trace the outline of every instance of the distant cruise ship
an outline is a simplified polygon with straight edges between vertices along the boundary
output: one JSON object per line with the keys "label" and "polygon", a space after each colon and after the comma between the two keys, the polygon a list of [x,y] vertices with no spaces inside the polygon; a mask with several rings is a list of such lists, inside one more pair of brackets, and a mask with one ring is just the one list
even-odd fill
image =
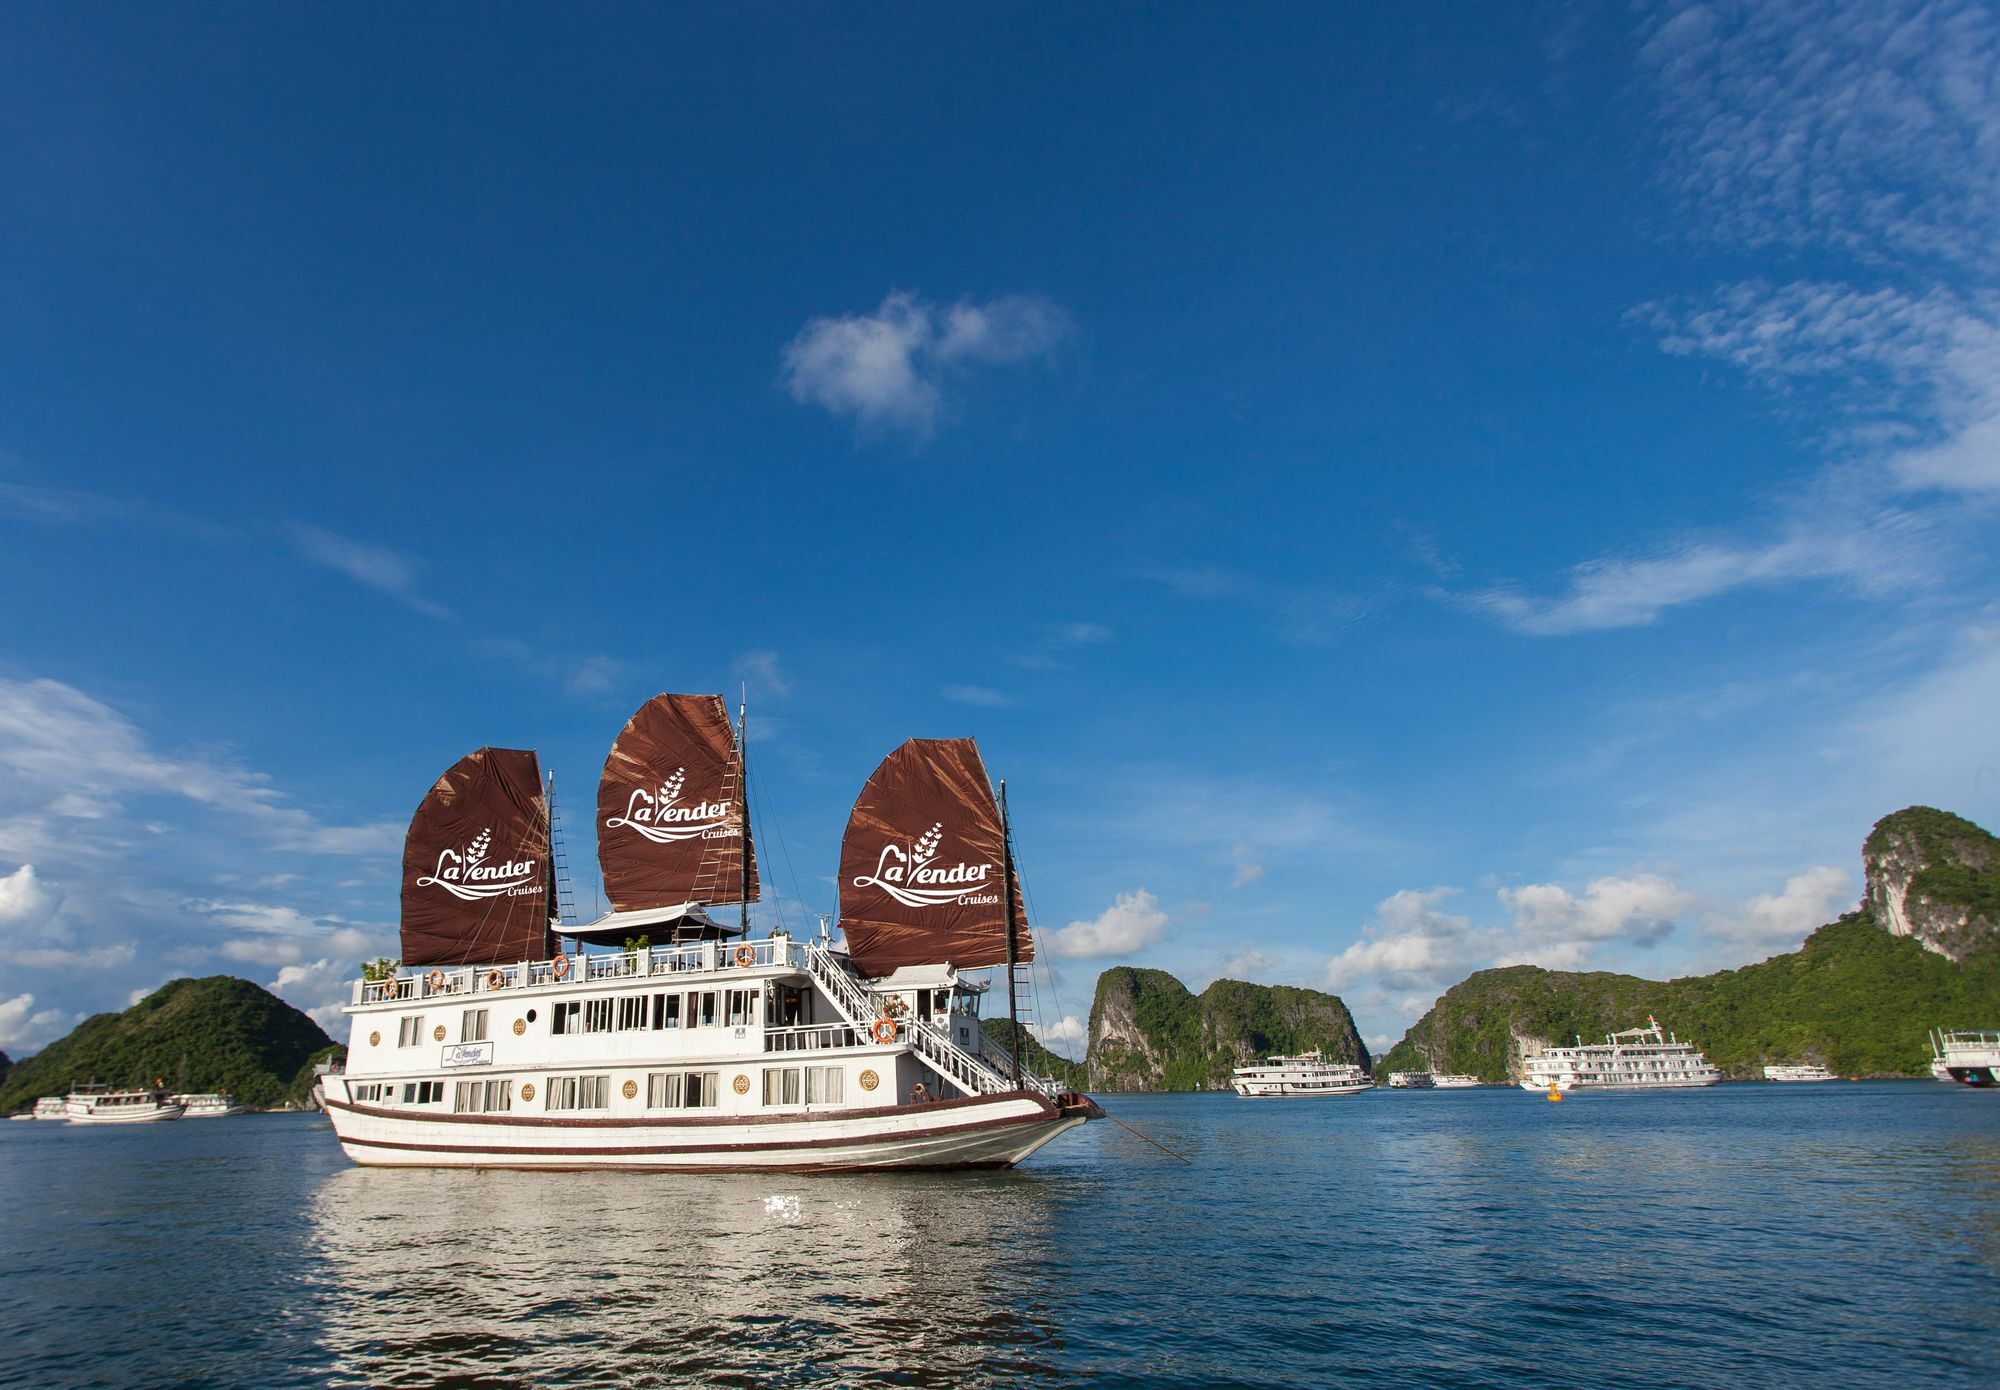
{"label": "distant cruise ship", "polygon": [[1783,1082],[1819,1082],[1838,1080],[1836,1076],[1825,1067],[1811,1064],[1775,1064],[1763,1066],[1763,1074],[1766,1081]]}
{"label": "distant cruise ship", "polygon": [[1393,1072],[1389,1074],[1388,1083],[1390,1087],[1398,1089],[1430,1089],[1436,1085],[1430,1072]]}
{"label": "distant cruise ship", "polygon": [[1233,1085],[1239,1096],[1255,1098],[1280,1097],[1324,1097],[1354,1094],[1374,1087],[1371,1078],[1358,1065],[1326,1062],[1320,1049],[1297,1055],[1269,1057],[1264,1063],[1234,1068]]}
{"label": "distant cruise ship", "polygon": [[1464,1074],[1435,1074],[1432,1079],[1434,1087],[1442,1089],[1474,1088],[1483,1084],[1478,1077]]}
{"label": "distant cruise ship", "polygon": [[1520,1086],[1529,1090],[1642,1090],[1709,1086],[1722,1080],[1722,1073],[1690,1043],[1683,1043],[1663,1033],[1656,1020],[1649,1016],[1648,1026],[1611,1033],[1603,1044],[1553,1048],[1525,1061]]}

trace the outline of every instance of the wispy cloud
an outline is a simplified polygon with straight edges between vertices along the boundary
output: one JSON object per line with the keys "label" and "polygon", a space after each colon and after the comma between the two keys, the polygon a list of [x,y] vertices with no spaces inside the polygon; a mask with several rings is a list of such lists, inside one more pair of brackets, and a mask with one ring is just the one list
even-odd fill
{"label": "wispy cloud", "polygon": [[451,616],[448,609],[417,592],[418,563],[411,557],[385,546],[346,537],[314,526],[296,525],[290,531],[298,552],[307,559],[398,600],[415,611],[440,620]]}
{"label": "wispy cloud", "polygon": [[1013,364],[1049,356],[1072,331],[1071,319],[1061,307],[1040,296],[1008,295],[980,304],[964,300],[943,309],[909,292],[891,292],[872,314],[811,318],[781,353],[784,384],[797,403],[816,405],[869,431],[902,431],[919,438],[930,436],[941,418],[947,381],[971,367]]}
{"label": "wispy cloud", "polygon": [[784,698],[792,692],[792,685],[782,670],[779,654],[770,650],[753,650],[739,654],[733,659],[731,667],[732,675],[741,683],[746,683],[762,695],[773,698]]}
{"label": "wispy cloud", "polygon": [[1045,629],[1029,648],[1015,653],[1010,658],[1015,665],[1029,670],[1069,670],[1076,654],[1085,649],[1109,643],[1114,635],[1110,628],[1100,623],[1085,621],[1072,621],[1053,625]]}
{"label": "wispy cloud", "polygon": [[991,708],[1003,707],[1012,703],[1009,697],[998,690],[976,685],[954,684],[943,687],[940,691],[941,697],[949,701],[974,707]]}
{"label": "wispy cloud", "polygon": [[1162,585],[1179,596],[1202,601],[1237,604],[1264,614],[1276,637],[1295,646],[1318,647],[1330,645],[1355,627],[1379,617],[1394,593],[1393,586],[1380,582],[1362,590],[1275,584],[1218,564],[1145,570],[1139,577]]}

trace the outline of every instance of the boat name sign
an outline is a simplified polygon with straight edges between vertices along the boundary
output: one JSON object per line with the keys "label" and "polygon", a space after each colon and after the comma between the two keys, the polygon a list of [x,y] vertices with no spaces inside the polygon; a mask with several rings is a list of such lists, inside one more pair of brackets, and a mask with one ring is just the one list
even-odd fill
{"label": "boat name sign", "polygon": [[545,887],[534,858],[512,859],[497,863],[486,863],[493,833],[488,827],[463,851],[447,848],[440,851],[433,874],[416,879],[417,887],[441,887],[461,900],[474,901],[497,897],[541,894]]}
{"label": "boat name sign", "polygon": [[992,890],[994,865],[988,863],[970,864],[962,861],[948,868],[934,863],[943,836],[941,821],[908,848],[892,844],[882,846],[875,873],[856,876],[855,887],[876,887],[906,907],[925,907],[955,902],[975,904],[999,902],[999,893]]}
{"label": "boat name sign", "polygon": [[625,814],[606,819],[607,828],[629,828],[652,843],[665,844],[697,838],[709,839],[740,838],[741,830],[734,817],[734,807],[726,801],[705,799],[679,804],[685,780],[685,767],[679,769],[653,792],[637,787],[630,792]]}
{"label": "boat name sign", "polygon": [[493,1060],[493,1043],[489,1042],[467,1043],[444,1047],[441,1065],[446,1068],[491,1064]]}

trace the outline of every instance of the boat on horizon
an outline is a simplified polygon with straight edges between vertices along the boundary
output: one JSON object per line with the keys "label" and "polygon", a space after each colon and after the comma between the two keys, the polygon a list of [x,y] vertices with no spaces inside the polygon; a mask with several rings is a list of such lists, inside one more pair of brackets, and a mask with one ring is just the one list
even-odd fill
{"label": "boat on horizon", "polygon": [[2000,1031],[1962,1031],[1950,1032],[1939,1029],[1932,1032],[1932,1043],[1934,1050],[1933,1075],[1977,1088],[1989,1088],[2000,1084]]}
{"label": "boat on horizon", "polygon": [[1464,1074],[1432,1074],[1433,1086],[1438,1089],[1457,1089],[1476,1088],[1484,1084],[1478,1077]]}
{"label": "boat on horizon", "polygon": [[1415,1072],[1391,1072],[1388,1077],[1388,1085],[1395,1089],[1432,1089],[1436,1083],[1430,1072],[1423,1071]]}
{"label": "boat on horizon", "polygon": [[1323,1098],[1355,1094],[1375,1087],[1372,1078],[1358,1065],[1327,1061],[1320,1048],[1302,1054],[1273,1056],[1256,1063],[1236,1067],[1232,1074],[1232,1085],[1240,1098]]}
{"label": "boat on horizon", "polygon": [[179,1120],[182,1115],[182,1107],[161,1088],[112,1089],[92,1086],[80,1088],[66,1096],[66,1119],[73,1124],[143,1123]]}
{"label": "boat on horizon", "polygon": [[[966,972],[1005,967],[1011,1039],[1020,1040],[1018,989],[1034,950],[1011,851],[1003,782],[996,793],[972,739],[910,739],[881,762],[858,796],[843,839],[839,875],[840,945],[823,924],[817,938],[749,937],[749,906],[760,894],[745,788],[742,716],[734,729],[719,695],[662,695],[644,704],[612,743],[598,791],[596,848],[610,910],[590,924],[563,924],[552,791],[533,751],[483,748],[454,764],[418,806],[405,843],[400,969],[353,983],[346,1069],[317,1079],[342,1149],[359,1165],[697,1171],[1009,1167],[1102,1111],[1089,1099],[1032,1074],[980,1022],[988,982]],[[737,903],[734,924],[709,909]]]}
{"label": "boat on horizon", "polygon": [[1523,1061],[1519,1083],[1522,1089],[1563,1094],[1576,1090],[1629,1091],[1705,1087],[1722,1081],[1722,1073],[1692,1045],[1664,1033],[1657,1021],[1649,1015],[1647,1026],[1609,1033],[1604,1044],[1583,1045],[1579,1036],[1574,1046],[1549,1048]]}
{"label": "boat on horizon", "polygon": [[1837,1076],[1823,1066],[1812,1064],[1769,1064],[1762,1067],[1763,1079],[1774,1082],[1797,1083],[1823,1082],[1839,1080]]}
{"label": "boat on horizon", "polygon": [[204,1118],[218,1118],[246,1113],[248,1108],[227,1092],[176,1095],[172,1098],[183,1106],[183,1118],[193,1119]]}

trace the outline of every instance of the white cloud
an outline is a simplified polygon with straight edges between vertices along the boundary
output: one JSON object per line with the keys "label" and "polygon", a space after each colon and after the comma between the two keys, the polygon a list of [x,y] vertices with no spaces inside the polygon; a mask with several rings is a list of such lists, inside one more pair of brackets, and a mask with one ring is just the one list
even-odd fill
{"label": "white cloud", "polygon": [[1169,921],[1168,914],[1160,910],[1153,894],[1142,889],[1130,894],[1118,894],[1113,904],[1094,920],[1073,922],[1047,936],[1049,950],[1058,958],[1091,958],[1134,953],[1157,940]]}
{"label": "white cloud", "polygon": [[1081,1060],[1087,1048],[1088,1034],[1087,1022],[1075,1015],[1066,1015],[1058,1021],[1039,1027],[1030,1025],[1030,1030],[1041,1044],[1049,1050],[1072,1060]]}
{"label": "white cloud", "polygon": [[23,993],[0,1001],[0,1050],[5,1050],[17,1057],[26,1052],[31,1052],[60,1036],[78,1020],[78,1016],[56,1009],[34,1010],[35,995]]}
{"label": "white cloud", "polygon": [[1440,905],[1459,894],[1460,889],[1442,886],[1426,890],[1401,890],[1378,904],[1374,920],[1357,940],[1328,962],[1325,973],[1327,988],[1338,993],[1366,983],[1378,988],[1401,990],[1437,990],[1454,983],[1482,963],[1490,951],[1490,934],[1473,927],[1469,917],[1443,912]]}
{"label": "white cloud", "polygon": [[1498,890],[1499,900],[1514,916],[1514,940],[1510,948],[1511,959],[1558,969],[1575,969],[1587,963],[1596,949],[1613,941],[1643,947],[1659,943],[1695,905],[1696,899],[1663,874],[1640,872],[1623,875],[1608,875],[1590,881],[1580,896],[1557,884],[1534,884]]}
{"label": "white cloud", "polygon": [[819,406],[871,430],[900,429],[921,437],[935,429],[943,405],[942,376],[948,369],[979,365],[1005,365],[1048,355],[1071,332],[1069,317],[1059,306],[1036,296],[1007,295],[980,305],[964,300],[943,311],[912,293],[891,292],[873,314],[811,318],[782,352],[783,378],[795,402]]}
{"label": "white cloud", "polygon": [[24,864],[0,880],[0,927],[16,930],[33,930],[42,926],[55,912],[61,901],[61,897],[42,886],[32,864]]}
{"label": "white cloud", "polygon": [[1273,968],[1277,961],[1250,943],[1244,942],[1217,963],[1215,978],[1254,980]]}
{"label": "white cloud", "polygon": [[1712,920],[1707,925],[1708,933],[1742,952],[1757,956],[1796,949],[1810,932],[1831,921],[1856,902],[1849,873],[1835,866],[1817,866],[1786,880],[1782,893],[1761,893],[1746,901],[1737,913]]}
{"label": "white cloud", "polygon": [[1030,649],[1011,655],[1013,663],[1027,670],[1071,670],[1070,658],[1081,649],[1106,643],[1112,640],[1114,634],[1108,626],[1091,621],[1073,621],[1055,625],[1046,629]]}
{"label": "white cloud", "polygon": [[283,966],[265,988],[312,1017],[330,1036],[338,1040],[344,1036],[342,1007],[351,1000],[352,982],[360,977],[359,961],[329,958]]}
{"label": "white cloud", "polygon": [[396,599],[424,615],[441,619],[450,617],[449,610],[420,594],[416,588],[418,565],[414,559],[387,547],[350,538],[314,526],[298,525],[291,528],[294,544],[305,558]]}
{"label": "white cloud", "polygon": [[583,658],[564,677],[563,685],[566,692],[576,696],[594,696],[608,693],[615,685],[624,670],[625,663],[610,656],[596,655]]}
{"label": "white cloud", "polygon": [[941,697],[949,701],[976,707],[997,708],[1011,704],[1009,697],[997,690],[975,685],[954,684],[943,687],[940,692]]}

